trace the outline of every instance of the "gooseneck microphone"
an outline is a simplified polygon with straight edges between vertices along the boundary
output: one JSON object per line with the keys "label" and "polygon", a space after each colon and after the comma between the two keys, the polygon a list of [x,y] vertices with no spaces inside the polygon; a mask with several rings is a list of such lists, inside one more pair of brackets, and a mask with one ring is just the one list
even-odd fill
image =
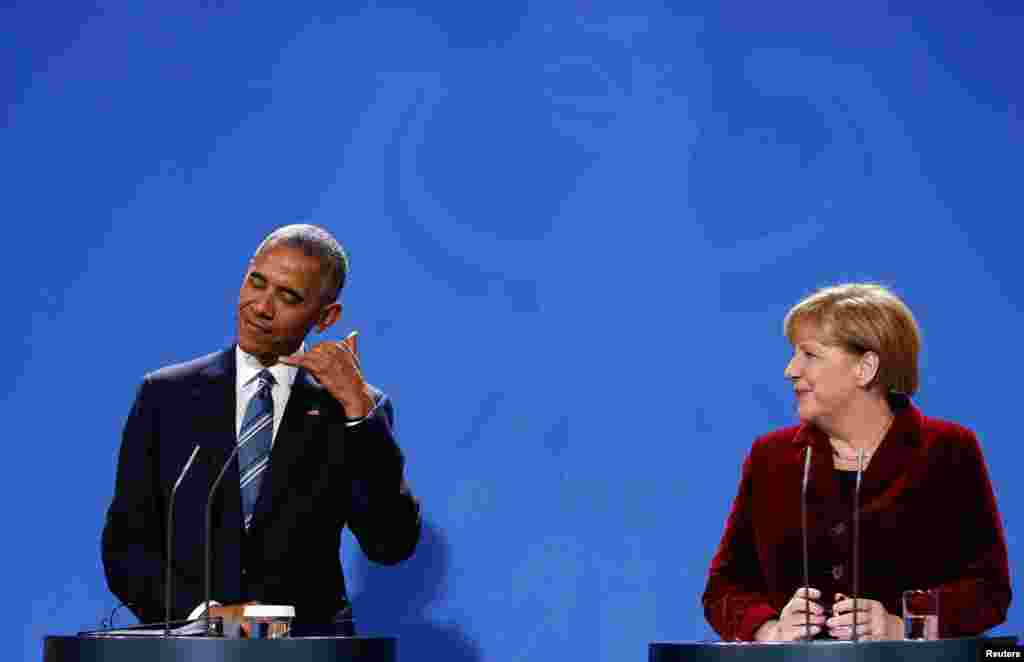
{"label": "gooseneck microphone", "polygon": [[809,599],[806,594],[810,587],[809,573],[808,533],[807,512],[807,496],[812,448],[809,444],[805,452],[803,478],[801,490],[801,523],[802,541],[803,581],[805,593],[805,637],[810,640]]}
{"label": "gooseneck microphone", "polygon": [[860,543],[860,492],[865,454],[862,448],[858,453],[858,461],[853,502],[853,549],[852,553],[853,573],[852,583],[853,595],[853,641],[859,641],[858,624],[858,598],[860,591],[860,561],[859,557]]}
{"label": "gooseneck microphone", "polygon": [[204,566],[204,591],[205,597],[204,626],[208,635],[210,631],[211,576],[211,542],[212,528],[211,519],[213,499],[218,488],[228,468],[239,452],[243,445],[237,444],[221,468],[209,491],[205,514]]}
{"label": "gooseneck microphone", "polygon": [[170,632],[172,597],[173,591],[172,585],[173,539],[173,512],[176,493],[190,469],[200,450],[200,445],[197,444],[182,469],[170,492],[166,527],[166,560],[165,583],[165,613],[164,636],[169,636]]}

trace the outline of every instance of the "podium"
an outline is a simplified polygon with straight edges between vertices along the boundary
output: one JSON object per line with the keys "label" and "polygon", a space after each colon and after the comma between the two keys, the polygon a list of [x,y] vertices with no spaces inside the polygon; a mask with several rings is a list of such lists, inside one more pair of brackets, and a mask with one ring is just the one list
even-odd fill
{"label": "podium", "polygon": [[393,637],[303,637],[267,640],[232,639],[195,637],[124,637],[46,636],[43,645],[43,662],[316,662],[396,662],[397,639]]}
{"label": "podium", "polygon": [[1018,638],[1013,637],[981,637],[946,639],[934,641],[878,641],[874,642],[820,641],[787,643],[715,642],[653,642],[649,644],[649,662],[780,662],[784,661],[831,662],[931,662],[935,661],[964,662],[979,662],[986,659],[985,650],[1014,651]]}

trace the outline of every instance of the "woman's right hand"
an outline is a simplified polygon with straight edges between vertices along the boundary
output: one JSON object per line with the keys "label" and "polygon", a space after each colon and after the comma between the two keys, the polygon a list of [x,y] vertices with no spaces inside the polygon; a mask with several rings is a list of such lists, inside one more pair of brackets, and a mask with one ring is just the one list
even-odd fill
{"label": "woman's right hand", "polygon": [[[783,608],[779,618],[775,620],[768,621],[759,628],[755,635],[755,641],[794,641],[808,639],[814,636],[821,631],[825,621],[824,607],[818,602],[822,594],[815,588],[800,588]],[[810,624],[810,629],[806,628],[808,620]]]}

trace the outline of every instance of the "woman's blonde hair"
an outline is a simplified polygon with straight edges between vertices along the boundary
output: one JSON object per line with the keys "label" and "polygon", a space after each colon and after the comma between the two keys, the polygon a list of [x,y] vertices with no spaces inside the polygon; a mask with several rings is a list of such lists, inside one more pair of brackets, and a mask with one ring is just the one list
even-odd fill
{"label": "woman's blonde hair", "polygon": [[824,335],[826,343],[860,354],[871,351],[879,355],[879,369],[875,380],[890,392],[913,395],[919,386],[918,357],[921,345],[919,328],[910,310],[900,298],[881,285],[868,283],[847,283],[820,289],[793,306],[784,318],[784,333],[792,343],[797,325],[809,322],[817,326]]}

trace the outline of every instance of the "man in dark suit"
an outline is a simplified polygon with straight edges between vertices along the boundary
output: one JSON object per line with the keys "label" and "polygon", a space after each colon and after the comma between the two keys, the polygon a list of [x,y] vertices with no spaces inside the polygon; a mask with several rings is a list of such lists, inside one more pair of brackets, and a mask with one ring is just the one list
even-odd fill
{"label": "man in dark suit", "polygon": [[256,250],[241,286],[237,315],[237,346],[146,375],[124,427],[114,496],[103,531],[102,550],[108,586],[145,623],[164,619],[166,515],[170,490],[196,445],[201,447],[175,498],[172,582],[172,618],[196,617],[204,607],[204,516],[209,489],[237,444],[240,448],[216,493],[212,513],[211,614],[238,617],[242,605],[253,602],[294,605],[296,630],[317,633],[346,633],[349,609],[339,555],[341,530],[348,525],[369,560],[394,565],[412,555],[420,533],[419,507],[404,481],[404,458],[392,435],[393,409],[387,396],[364,381],[353,335],[340,342],[328,341],[307,349],[303,341],[311,328],[323,333],[338,321],[342,309],[337,299],[347,273],[347,259],[339,243],[321,228],[299,224],[274,231]]}

